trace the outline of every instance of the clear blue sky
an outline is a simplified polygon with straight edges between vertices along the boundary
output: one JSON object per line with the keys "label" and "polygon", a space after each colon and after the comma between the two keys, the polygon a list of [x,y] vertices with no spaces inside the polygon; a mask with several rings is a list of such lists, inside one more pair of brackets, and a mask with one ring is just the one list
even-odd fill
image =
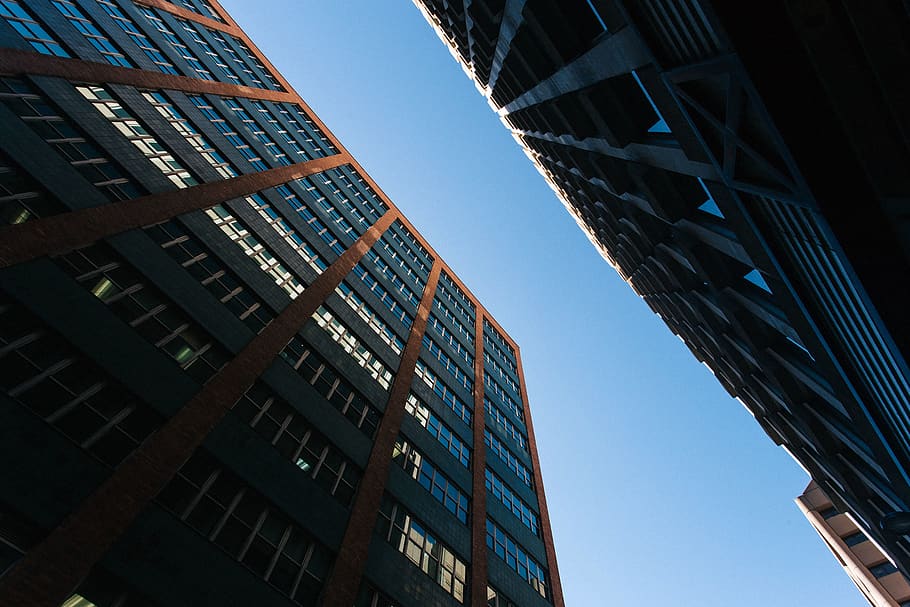
{"label": "clear blue sky", "polygon": [[520,345],[566,600],[570,607],[628,606],[739,607],[799,606],[858,607],[867,604],[793,502],[809,480],[803,471],[761,431],[758,425],[599,256],[417,10],[407,0],[222,0],[223,4],[296,89]]}

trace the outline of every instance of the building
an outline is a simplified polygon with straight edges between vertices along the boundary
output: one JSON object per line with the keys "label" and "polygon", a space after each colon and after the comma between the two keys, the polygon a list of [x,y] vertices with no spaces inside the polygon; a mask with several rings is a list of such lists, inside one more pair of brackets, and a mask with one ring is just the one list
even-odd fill
{"label": "building", "polygon": [[910,586],[906,577],[901,574],[878,546],[863,533],[849,514],[841,513],[813,480],[796,501],[801,510],[844,569],[873,607],[907,607],[910,603]]}
{"label": "building", "polygon": [[0,0],[0,352],[2,460],[0,500],[0,602],[9,607],[122,607],[180,605],[314,605],[356,607],[476,605],[564,605],[518,347],[215,0]]}
{"label": "building", "polygon": [[910,234],[907,221],[910,194],[910,114],[906,111],[910,57],[910,21],[905,2],[784,2],[739,3],[702,0],[475,0],[470,3],[415,0],[416,5],[605,259],[753,415],[770,437],[792,454],[842,510],[849,513],[891,555],[905,574],[910,573],[910,541],[888,522],[910,509],[910,373],[907,365],[910,298]]}

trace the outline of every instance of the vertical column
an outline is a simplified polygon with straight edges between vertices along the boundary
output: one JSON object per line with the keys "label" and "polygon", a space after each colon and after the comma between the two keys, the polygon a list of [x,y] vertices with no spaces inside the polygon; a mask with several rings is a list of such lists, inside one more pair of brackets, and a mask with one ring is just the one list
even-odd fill
{"label": "vertical column", "polygon": [[520,350],[515,347],[523,411],[528,435],[535,487],[538,502],[542,535],[546,553],[551,597],[552,602],[555,607],[565,607],[564,599],[559,575],[555,549],[546,500],[532,420],[529,406],[526,386],[521,359]]}
{"label": "vertical column", "polygon": [[289,341],[398,216],[395,210],[386,213],[356,242],[346,251],[231,361],[227,364],[178,412],[138,448],[69,516],[0,580],[0,595],[6,607],[59,607],[90,572],[92,568],[172,478],[228,410],[265,370]]}
{"label": "vertical column", "polygon": [[404,407],[413,381],[417,361],[442,266],[442,262],[437,257],[430,272],[401,360],[396,376],[391,388],[388,401],[360,486],[333,570],[325,584],[322,607],[350,607],[354,604],[368,553],[391,464],[393,447],[397,439],[405,411]]}
{"label": "vertical column", "polygon": [[488,557],[486,545],[486,525],[485,446],[484,437],[485,419],[484,396],[484,357],[483,327],[484,315],[482,309],[477,304],[475,314],[474,412],[473,425],[473,472],[472,495],[472,541],[471,605],[481,606],[487,604]]}

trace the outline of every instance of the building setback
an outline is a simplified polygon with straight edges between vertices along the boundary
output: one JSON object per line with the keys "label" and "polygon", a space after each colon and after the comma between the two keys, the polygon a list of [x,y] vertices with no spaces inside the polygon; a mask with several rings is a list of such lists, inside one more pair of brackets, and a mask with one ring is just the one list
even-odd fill
{"label": "building setback", "polygon": [[0,0],[0,458],[0,603],[10,607],[103,607],[241,605],[362,607],[474,605],[562,607],[563,601],[518,347],[215,0]]}
{"label": "building setback", "polygon": [[910,115],[907,111],[910,67],[910,14],[896,1],[727,3],[704,0],[474,0],[470,2],[414,1],[601,254],[758,421],[767,434],[791,453],[844,512],[850,512],[907,575],[910,571],[910,541],[895,528],[880,529],[889,514],[910,511],[910,375],[906,362],[910,345],[910,266],[907,222],[910,192]]}
{"label": "building setback", "polygon": [[873,607],[910,607],[910,584],[875,543],[864,534],[849,515],[838,511],[814,480],[796,500],[801,510],[853,582]]}

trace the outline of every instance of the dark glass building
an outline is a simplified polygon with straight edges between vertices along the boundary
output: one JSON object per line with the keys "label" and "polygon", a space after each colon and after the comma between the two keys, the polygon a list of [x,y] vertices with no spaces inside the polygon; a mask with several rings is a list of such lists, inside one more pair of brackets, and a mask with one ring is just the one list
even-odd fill
{"label": "dark glass building", "polygon": [[558,605],[563,603],[518,347],[220,6],[212,0],[0,0],[0,458],[0,604],[11,607],[120,607],[237,605],[370,607]]}
{"label": "dark glass building", "polygon": [[910,538],[893,528],[879,529],[885,516],[910,510],[910,373],[908,369],[910,290],[910,14],[906,1],[874,0],[864,3],[827,1],[711,2],[707,0],[479,0],[468,3],[422,0],[415,2],[603,256],[713,373],[730,394],[742,401],[769,436],[799,460],[842,512],[850,512],[907,575],[910,571]]}

